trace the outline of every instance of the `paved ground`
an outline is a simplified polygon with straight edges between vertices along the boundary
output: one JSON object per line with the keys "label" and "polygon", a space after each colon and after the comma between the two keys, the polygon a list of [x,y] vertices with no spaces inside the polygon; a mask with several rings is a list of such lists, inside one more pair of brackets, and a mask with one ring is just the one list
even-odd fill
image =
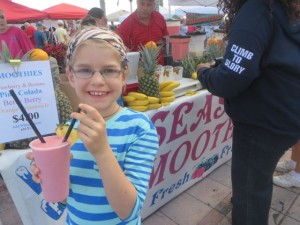
{"label": "paved ground", "polygon": [[[207,177],[190,188],[162,207],[157,211],[143,221],[143,225],[231,225],[231,206],[230,202],[231,194],[231,184],[230,171],[231,163],[229,161],[218,168]],[[274,191],[269,220],[269,225],[300,225],[300,188],[282,188],[274,185]],[[12,200],[2,179],[0,179],[0,225],[23,225]],[[290,158],[290,150],[285,154],[284,158]]]}

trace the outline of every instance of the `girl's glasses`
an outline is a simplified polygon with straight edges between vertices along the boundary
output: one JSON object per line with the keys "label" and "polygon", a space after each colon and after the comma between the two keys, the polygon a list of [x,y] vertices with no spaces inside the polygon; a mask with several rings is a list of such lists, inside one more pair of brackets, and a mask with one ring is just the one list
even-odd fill
{"label": "girl's glasses", "polygon": [[1,19],[5,19],[5,16],[1,15],[0,18]]}
{"label": "girl's glasses", "polygon": [[96,70],[87,68],[83,68],[76,70],[75,71],[72,67],[71,70],[77,78],[84,79],[88,79],[93,77],[96,72],[99,72],[102,76],[104,78],[115,78],[119,76],[121,74],[122,70],[119,69],[109,68],[101,70]]}

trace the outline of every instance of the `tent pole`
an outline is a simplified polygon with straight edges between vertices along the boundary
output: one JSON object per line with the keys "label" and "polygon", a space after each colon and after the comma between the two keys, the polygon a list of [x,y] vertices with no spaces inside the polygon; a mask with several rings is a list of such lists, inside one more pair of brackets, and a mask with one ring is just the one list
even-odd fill
{"label": "tent pole", "polygon": [[105,0],[100,0],[100,7],[106,14],[106,11]]}
{"label": "tent pole", "polygon": [[132,0],[129,0],[130,4],[130,13],[134,12],[133,11],[132,6]]}

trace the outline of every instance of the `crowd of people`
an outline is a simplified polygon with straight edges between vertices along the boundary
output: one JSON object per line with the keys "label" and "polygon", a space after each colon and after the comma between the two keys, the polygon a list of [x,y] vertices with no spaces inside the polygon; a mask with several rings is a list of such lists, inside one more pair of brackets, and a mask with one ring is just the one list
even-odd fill
{"label": "crowd of people", "polygon": [[[79,31],[73,36],[69,37],[62,21],[58,21],[56,30],[52,29],[47,32],[41,22],[36,23],[36,29],[28,22],[24,24],[24,31],[14,26],[7,25],[4,12],[0,9],[0,39],[5,41],[15,57],[20,56],[34,47],[42,47],[52,43],[60,42],[68,45],[66,73],[79,98],[85,104],[80,104],[81,112],[70,115],[78,120],[77,127],[80,139],[72,150],[70,190],[70,194],[64,203],[68,208],[67,224],[79,223],[102,222],[106,224],[141,224],[140,212],[145,198],[152,166],[158,148],[158,136],[155,128],[150,119],[145,115],[121,106],[117,101],[122,94],[128,73],[127,51],[138,51],[140,46],[152,40],[158,44],[164,44],[169,35],[164,17],[155,10],[155,0],[137,0],[137,9],[122,22],[115,32],[108,28],[105,12],[99,8],[92,8],[81,22]],[[298,0],[263,1],[259,0],[219,0],[219,5],[229,16],[224,25],[226,38],[228,43],[222,63],[215,67],[208,63],[199,64],[197,70],[198,78],[204,88],[214,95],[224,98],[226,111],[233,123],[232,168],[232,225],[267,225],[272,195],[273,183],[283,187],[300,187],[300,105],[300,65],[297,61],[300,57],[300,38],[299,34],[300,8]],[[293,147],[291,160],[278,162],[289,147]],[[42,182],[39,176],[39,168],[33,163],[31,167],[36,183]],[[95,165],[93,169],[84,168],[83,159]],[[86,178],[92,175],[97,186],[92,187]],[[275,169],[286,173],[280,176],[273,176]],[[99,200],[96,204],[87,190],[93,190],[93,196]],[[35,160],[30,152],[26,158]],[[207,29],[207,36],[211,35],[211,31]],[[50,33],[56,37],[50,40]]]}

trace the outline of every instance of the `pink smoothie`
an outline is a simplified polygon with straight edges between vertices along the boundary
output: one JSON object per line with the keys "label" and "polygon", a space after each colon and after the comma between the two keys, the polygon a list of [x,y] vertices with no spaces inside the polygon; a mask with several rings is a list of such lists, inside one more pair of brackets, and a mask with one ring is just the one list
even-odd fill
{"label": "pink smoothie", "polygon": [[[51,148],[56,147],[62,145],[62,140],[64,139],[59,137],[55,135],[53,136],[44,137],[46,140],[47,138],[46,143],[43,143],[39,141],[36,141],[30,144],[35,148],[39,148],[43,150],[47,150],[48,148],[53,149]],[[67,145],[67,142],[66,143]]]}
{"label": "pink smoothie", "polygon": [[39,139],[34,140],[30,143],[30,147],[33,153],[35,163],[40,170],[40,174],[39,175],[42,181],[41,184],[44,198],[49,202],[56,202],[63,201],[67,198],[69,191],[69,178],[70,156],[70,149],[69,142],[62,142],[62,138],[55,136],[48,136],[44,138],[47,143],[41,143]]}

